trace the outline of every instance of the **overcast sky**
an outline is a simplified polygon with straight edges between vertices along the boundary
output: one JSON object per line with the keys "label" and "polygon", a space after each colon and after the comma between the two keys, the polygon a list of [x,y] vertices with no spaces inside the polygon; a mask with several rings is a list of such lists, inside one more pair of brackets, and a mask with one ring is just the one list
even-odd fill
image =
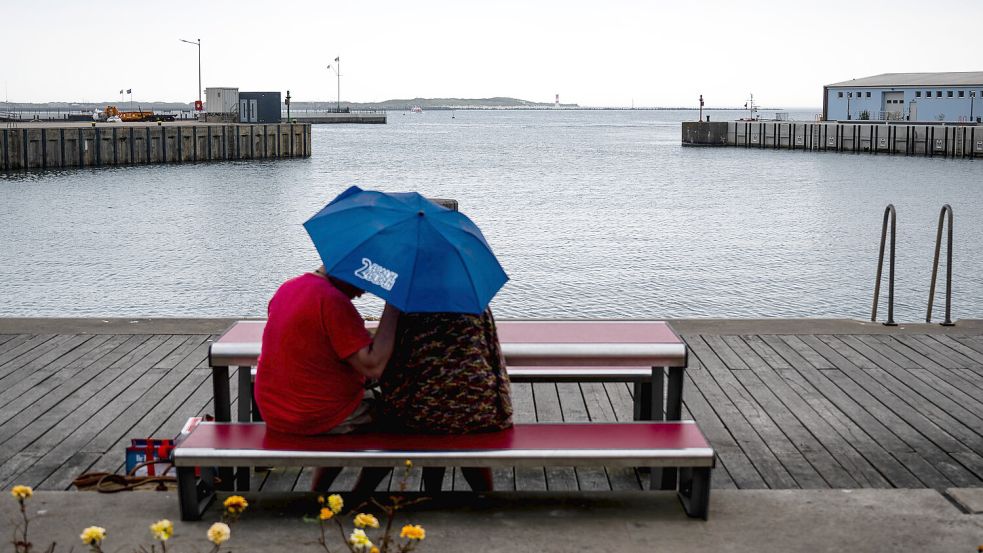
{"label": "overcast sky", "polygon": [[741,106],[752,91],[759,105],[778,107],[819,107],[823,84],[888,72],[983,71],[978,39],[983,20],[983,0],[884,1],[828,0],[823,2],[696,0],[672,2],[619,0],[581,1],[404,1],[399,2],[207,0],[158,2],[91,0],[0,0],[5,53],[0,57],[0,101],[113,101],[121,88],[132,88],[135,100],[191,101],[197,98],[197,48],[178,41],[202,39],[203,87],[227,86],[246,91],[288,90],[299,101],[335,101],[337,77],[325,67],[341,56],[341,100],[364,101],[420,97],[512,97],[550,103],[557,92],[562,102],[601,106],[694,106],[702,92],[709,107]]}

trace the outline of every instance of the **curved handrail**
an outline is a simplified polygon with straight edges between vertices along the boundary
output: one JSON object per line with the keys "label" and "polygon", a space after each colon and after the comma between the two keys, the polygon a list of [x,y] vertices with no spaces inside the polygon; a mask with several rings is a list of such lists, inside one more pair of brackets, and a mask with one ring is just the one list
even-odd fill
{"label": "curved handrail", "polygon": [[888,223],[890,218],[891,241],[890,248],[889,273],[888,312],[888,319],[884,324],[887,326],[896,326],[893,316],[894,298],[895,262],[896,220],[896,211],[893,204],[889,204],[885,209],[883,220],[876,279],[871,318],[871,322],[876,322],[876,318],[880,291],[885,246],[886,242]]}
{"label": "curved handrail", "polygon": [[930,323],[931,321],[936,285],[941,243],[944,221],[948,220],[946,273],[946,297],[945,320],[940,324],[944,326],[955,326],[951,319],[951,291],[952,267],[953,219],[953,212],[950,204],[945,204],[941,209],[939,217],[932,273],[926,318],[926,323]]}

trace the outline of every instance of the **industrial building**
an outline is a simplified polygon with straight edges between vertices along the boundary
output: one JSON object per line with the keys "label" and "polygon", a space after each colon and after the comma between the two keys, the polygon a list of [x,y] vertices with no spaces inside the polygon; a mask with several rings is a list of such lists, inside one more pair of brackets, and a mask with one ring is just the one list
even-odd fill
{"label": "industrial building", "polygon": [[831,84],[824,86],[823,111],[823,120],[875,120],[925,122],[980,122],[983,117],[983,71],[972,72],[916,73],[889,73]]}

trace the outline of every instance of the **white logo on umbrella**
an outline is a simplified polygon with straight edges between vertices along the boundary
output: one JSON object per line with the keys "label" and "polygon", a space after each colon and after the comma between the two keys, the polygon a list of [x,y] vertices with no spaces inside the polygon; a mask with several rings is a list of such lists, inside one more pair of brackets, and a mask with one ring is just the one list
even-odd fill
{"label": "white logo on umbrella", "polygon": [[354,272],[355,276],[374,284],[388,291],[391,291],[398,277],[397,273],[371,261],[369,258],[362,258],[363,265]]}

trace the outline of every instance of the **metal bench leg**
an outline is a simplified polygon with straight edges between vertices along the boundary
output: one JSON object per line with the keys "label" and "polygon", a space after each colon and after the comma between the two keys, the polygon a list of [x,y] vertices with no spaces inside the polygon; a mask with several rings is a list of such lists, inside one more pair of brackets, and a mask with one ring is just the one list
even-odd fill
{"label": "metal bench leg", "polygon": [[707,520],[709,503],[711,472],[711,467],[703,467],[699,468],[684,468],[679,470],[679,484],[678,495],[688,516]]}
{"label": "metal bench leg", "polygon": [[[237,410],[237,419],[239,423],[251,422],[251,410],[253,399],[253,389],[251,375],[251,367],[241,365],[238,369],[238,387]],[[235,478],[236,482],[235,489],[238,491],[248,491],[250,486],[250,467],[237,467],[235,473]]]}
{"label": "metal bench leg", "polygon": [[204,512],[215,497],[215,489],[213,484],[214,472],[211,468],[201,467],[201,478],[195,477],[195,467],[177,467],[178,491],[179,497],[181,520],[186,521],[196,521],[201,519]]}
{"label": "metal bench leg", "polygon": [[[665,372],[663,367],[652,367],[652,376],[649,395],[651,403],[648,412],[648,416],[641,420],[661,421],[665,420],[664,407]],[[675,489],[675,469],[664,467],[653,467],[650,471],[650,489],[671,489]],[[667,480],[666,473],[671,473],[670,476],[672,483],[670,487],[666,488]]]}
{"label": "metal bench leg", "polygon": [[[684,383],[683,375],[684,369],[681,367],[668,367],[668,374],[666,406],[665,420],[672,421],[676,421],[681,420],[682,412],[683,382]],[[677,469],[673,467],[667,467],[662,470],[661,490],[668,490],[676,489],[677,485]]]}
{"label": "metal bench leg", "polygon": [[[213,366],[213,409],[216,422],[231,422],[231,397],[229,375],[229,366]],[[219,476],[221,481],[218,487],[222,490],[229,491],[234,490],[234,470],[230,467],[224,467],[219,470]]]}

